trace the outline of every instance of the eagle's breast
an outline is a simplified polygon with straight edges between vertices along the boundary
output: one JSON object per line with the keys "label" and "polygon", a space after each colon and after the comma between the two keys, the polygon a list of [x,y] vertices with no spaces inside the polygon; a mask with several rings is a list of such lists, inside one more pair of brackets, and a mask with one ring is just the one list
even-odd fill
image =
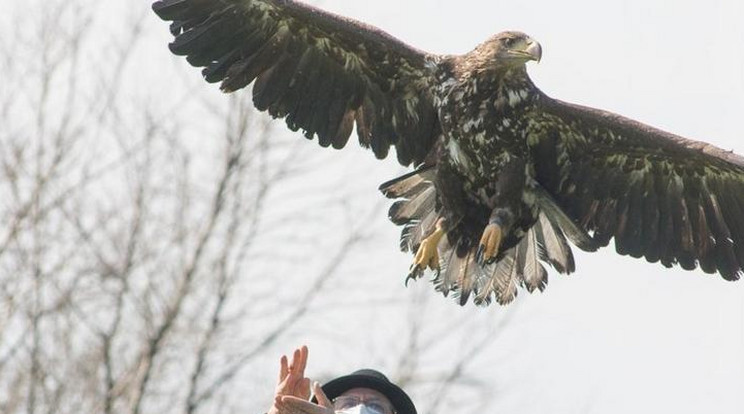
{"label": "eagle's breast", "polygon": [[527,159],[526,128],[522,114],[532,105],[532,96],[527,85],[511,85],[494,78],[474,74],[465,77],[447,76],[440,79],[440,87],[437,93],[437,103],[444,136],[447,157],[447,161],[465,178],[463,185],[468,193],[484,203],[493,197],[494,185],[501,170],[515,158]]}

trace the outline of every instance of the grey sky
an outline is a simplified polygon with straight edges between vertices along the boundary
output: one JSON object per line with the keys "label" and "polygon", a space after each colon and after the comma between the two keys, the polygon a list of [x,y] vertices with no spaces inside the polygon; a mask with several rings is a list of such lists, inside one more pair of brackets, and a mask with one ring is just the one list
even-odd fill
{"label": "grey sky", "polygon": [[[437,396],[425,382],[451,366],[478,341],[489,341],[489,347],[462,367],[466,390],[450,396],[440,412],[467,414],[473,406],[457,403],[478,393],[487,396],[483,411],[496,414],[581,413],[743,413],[744,401],[744,282],[730,283],[704,273],[673,270],[616,255],[612,246],[596,254],[577,253],[577,273],[564,278],[552,273],[546,293],[530,295],[522,291],[515,303],[507,307],[460,307],[436,293],[425,279],[404,288],[402,283],[412,258],[398,251],[398,230],[381,212],[374,217],[352,217],[379,231],[369,252],[344,265],[321,300],[337,307],[322,306],[267,353],[265,359],[246,366],[237,381],[246,383],[245,393],[230,398],[251,400],[257,413],[269,406],[279,355],[304,342],[312,348],[308,374],[318,380],[369,365],[393,374],[399,367],[393,357],[404,345],[400,337],[413,314],[424,314],[421,346],[431,350],[422,356],[419,381],[408,389],[424,414]],[[700,139],[744,155],[744,47],[744,2],[737,0],[684,1],[496,0],[388,0],[366,1],[322,0],[322,7],[372,24],[421,49],[438,53],[465,53],[494,32],[509,29],[523,30],[543,44],[543,62],[529,65],[529,73],[541,89],[555,98],[613,111],[686,137]],[[165,45],[170,39],[166,25],[149,12],[150,0],[140,1],[147,16],[145,40],[131,64],[137,66],[137,79],[125,79],[131,96],[152,95],[173,106],[199,91],[212,103],[227,100],[181,58],[171,57]],[[320,181],[351,185],[360,198],[348,201],[350,213],[383,200],[376,186],[405,171],[392,160],[376,161],[371,153],[351,146],[342,152],[324,151],[310,142],[307,147],[337,170],[321,169],[295,185],[309,187]],[[348,217],[330,217],[314,226],[326,226],[328,240],[340,235]],[[188,91],[163,83],[157,91],[148,90],[156,78],[187,77]],[[131,17],[117,12],[126,2],[100,1],[102,12],[120,19]],[[235,348],[241,347],[256,325],[272,322],[269,317],[235,333]],[[210,126],[199,125],[193,145],[202,145]],[[353,312],[355,305],[385,300],[394,306],[364,306]],[[355,180],[339,180],[341,170]],[[26,3],[18,0],[8,7],[26,7]],[[209,163],[211,152],[195,162]],[[301,280],[301,275],[287,275],[287,281]],[[416,299],[413,308],[402,304]]]}
{"label": "grey sky", "polygon": [[[728,283],[702,273],[673,270],[616,255],[610,247],[597,254],[578,254],[576,274],[566,278],[551,274],[551,282],[544,295],[521,295],[516,306],[477,311],[493,315],[493,324],[502,313],[513,316],[488,357],[480,358],[471,369],[486,374],[495,399],[489,413],[667,413],[744,413],[744,283]],[[418,48],[437,53],[464,53],[494,32],[509,29],[523,30],[542,43],[544,54],[542,64],[529,66],[529,73],[544,92],[560,99],[610,110],[686,137],[704,140],[743,154],[744,74],[744,3],[735,1],[595,1],[583,0],[545,1],[425,1],[421,0],[361,2],[325,0],[322,7],[374,24]],[[389,224],[385,241],[389,246],[389,273],[402,276],[409,258],[395,252],[396,229]],[[387,169],[374,168],[380,182],[394,175],[397,170],[392,163]],[[448,312],[466,312],[443,300],[435,306],[452,306]],[[363,360],[345,361],[344,367],[363,364]]]}

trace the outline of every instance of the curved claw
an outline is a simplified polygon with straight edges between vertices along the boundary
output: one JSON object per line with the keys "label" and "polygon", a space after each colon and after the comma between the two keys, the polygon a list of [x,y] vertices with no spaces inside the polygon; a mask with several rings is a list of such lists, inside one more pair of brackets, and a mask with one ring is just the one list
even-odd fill
{"label": "curved claw", "polygon": [[438,245],[445,232],[439,224],[436,230],[429,236],[424,239],[419,246],[412,265],[406,280],[406,286],[409,280],[422,277],[424,271],[427,267],[436,272],[439,271],[439,261]]}
{"label": "curved claw", "polygon": [[407,276],[404,282],[404,286],[407,287],[409,283],[409,282],[414,281],[414,282],[419,278],[423,276],[423,271],[424,269],[415,264],[413,265],[412,265],[408,275]]}
{"label": "curved claw", "polygon": [[501,227],[497,224],[491,222],[484,230],[476,256],[476,261],[482,265],[493,263],[498,254],[502,239],[503,232]]}

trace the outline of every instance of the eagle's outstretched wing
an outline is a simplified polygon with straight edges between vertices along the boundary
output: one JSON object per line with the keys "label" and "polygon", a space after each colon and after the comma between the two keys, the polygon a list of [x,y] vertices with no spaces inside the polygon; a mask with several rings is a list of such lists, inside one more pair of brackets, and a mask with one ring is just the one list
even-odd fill
{"label": "eagle's outstretched wing", "polygon": [[398,159],[403,165],[422,163],[437,136],[438,123],[430,92],[434,74],[429,55],[412,48],[376,28],[290,0],[163,0],[153,4],[154,11],[165,20],[173,21],[171,31],[176,37],[169,47],[174,54],[186,56],[191,65],[205,67],[203,74],[208,82],[222,82],[221,87],[224,91],[235,91],[256,80],[253,90],[254,103],[259,110],[268,110],[273,117],[284,117],[291,130],[303,129],[309,139],[316,135],[321,146],[345,147],[355,123],[361,145],[372,148],[377,158],[384,158],[393,144],[396,148]]}
{"label": "eagle's outstretched wing", "polygon": [[730,281],[738,279],[744,265],[744,158],[705,143],[685,139],[608,112],[566,103],[542,96],[537,110],[529,121],[530,137],[539,182],[550,192],[567,214],[588,231],[592,231],[595,239],[605,246],[614,237],[618,253],[662,263],[668,267],[677,263],[689,270],[698,266],[708,273],[717,272]]}

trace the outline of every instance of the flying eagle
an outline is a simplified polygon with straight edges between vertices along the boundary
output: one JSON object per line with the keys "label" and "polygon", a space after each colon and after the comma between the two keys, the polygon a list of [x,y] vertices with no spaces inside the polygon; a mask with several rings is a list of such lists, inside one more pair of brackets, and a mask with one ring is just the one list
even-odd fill
{"label": "flying eagle", "polygon": [[380,186],[385,196],[397,199],[389,211],[390,220],[403,227],[400,247],[415,254],[408,278],[420,278],[427,267],[433,269],[435,287],[446,295],[452,291],[463,305],[472,297],[475,303],[510,303],[521,286],[529,291],[543,290],[548,282],[544,263],[565,274],[576,269],[569,241],[584,251],[594,251],[614,239],[617,253],[690,270],[698,267],[732,281],[741,277],[744,256],[744,158],[705,143],[686,139],[614,114],[553,99],[539,90],[526,73],[526,62],[541,60],[541,44],[521,32],[507,31],[491,37],[470,52],[461,56],[435,55],[416,50],[378,29],[292,0],[162,0],[153,4],[154,11],[164,20],[172,21],[170,50],[202,70],[207,82],[221,82],[221,89],[229,93],[253,84],[254,106],[276,118],[284,118],[289,128],[317,141],[323,147],[344,148],[355,128],[360,143],[382,160],[393,146],[399,162],[416,170]]}

